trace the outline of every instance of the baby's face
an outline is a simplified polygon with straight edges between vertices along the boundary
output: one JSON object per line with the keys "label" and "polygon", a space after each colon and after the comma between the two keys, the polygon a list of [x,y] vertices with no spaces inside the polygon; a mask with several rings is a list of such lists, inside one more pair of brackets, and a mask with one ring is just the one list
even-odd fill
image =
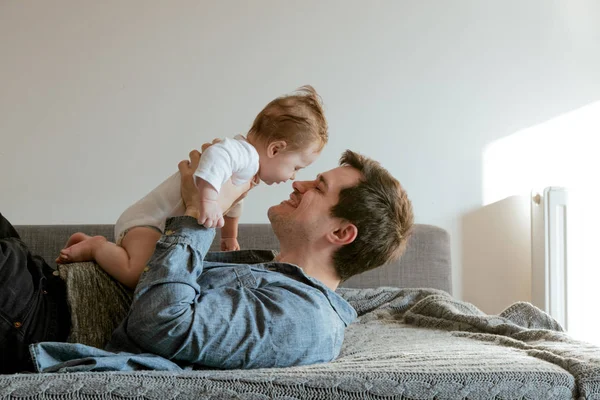
{"label": "baby's face", "polygon": [[259,178],[268,185],[285,182],[290,179],[294,180],[297,171],[308,166],[314,162],[320,154],[318,144],[315,143],[306,148],[289,151],[281,151],[271,158],[260,159],[260,165]]}

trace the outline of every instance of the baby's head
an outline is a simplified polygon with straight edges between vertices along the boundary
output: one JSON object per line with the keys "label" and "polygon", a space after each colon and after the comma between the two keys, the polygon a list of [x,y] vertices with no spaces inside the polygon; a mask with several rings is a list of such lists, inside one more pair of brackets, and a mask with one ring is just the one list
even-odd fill
{"label": "baby's head", "polygon": [[259,154],[260,163],[259,176],[261,180],[268,184],[279,183],[294,179],[297,171],[311,164],[318,156],[328,140],[327,123],[324,115],[321,98],[312,86],[307,85],[300,88],[292,94],[280,97],[270,102],[257,116],[248,134],[248,141],[255,146]]}

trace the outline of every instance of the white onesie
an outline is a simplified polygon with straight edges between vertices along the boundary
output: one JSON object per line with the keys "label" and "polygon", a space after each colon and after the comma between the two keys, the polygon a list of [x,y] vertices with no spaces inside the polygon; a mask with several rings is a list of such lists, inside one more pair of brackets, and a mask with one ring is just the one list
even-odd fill
{"label": "white onesie", "polygon": [[[223,183],[230,179],[234,185],[241,185],[253,179],[259,168],[259,157],[255,148],[241,135],[237,135],[234,139],[227,138],[211,146],[203,152],[195,175],[207,181],[219,192]],[[166,218],[184,215],[185,207],[181,198],[181,185],[180,174],[177,172],[168,178],[143,198],[124,211],[115,224],[115,239],[119,245],[127,230],[139,226],[152,226],[164,232]],[[230,217],[238,217],[241,213],[241,201],[230,208],[226,215]]]}

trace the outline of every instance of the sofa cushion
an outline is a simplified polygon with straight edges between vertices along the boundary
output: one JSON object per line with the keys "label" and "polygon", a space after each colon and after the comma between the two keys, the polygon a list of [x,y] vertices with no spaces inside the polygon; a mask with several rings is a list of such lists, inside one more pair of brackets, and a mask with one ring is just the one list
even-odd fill
{"label": "sofa cushion", "polygon": [[[384,286],[390,286],[406,288],[433,288],[452,293],[452,279],[450,245],[450,237],[447,231],[435,226],[422,224],[415,224],[413,234],[409,240],[406,252],[399,261],[371,270],[353,277],[344,282],[341,286],[349,288],[370,288]],[[112,225],[15,225],[24,243],[28,244],[32,253],[41,256],[51,265],[71,234],[80,231],[92,236],[99,235],[104,236],[110,241],[114,241]],[[242,249],[268,249],[279,250],[279,244],[270,224],[243,224],[239,224],[239,241]],[[220,229],[209,251],[219,251]]]}
{"label": "sofa cushion", "polygon": [[110,338],[113,331],[127,314],[132,300],[133,292],[112,278],[96,264],[92,262],[83,262],[63,265],[59,266],[60,277],[66,282],[67,294],[67,300],[70,308],[72,327],[68,341],[74,343],[80,343],[100,348],[104,348]]}

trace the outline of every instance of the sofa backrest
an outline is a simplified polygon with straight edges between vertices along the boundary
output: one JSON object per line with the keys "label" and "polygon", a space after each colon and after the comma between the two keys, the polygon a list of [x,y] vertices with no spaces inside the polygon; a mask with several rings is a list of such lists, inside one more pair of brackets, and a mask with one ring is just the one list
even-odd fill
{"label": "sofa backrest", "polygon": [[[416,224],[405,253],[398,262],[386,265],[353,277],[341,286],[353,288],[363,288],[385,286],[435,288],[452,293],[450,239],[448,232],[433,225]],[[21,225],[15,227],[21,236],[22,240],[29,246],[33,254],[42,256],[51,266],[55,265],[54,260],[72,233],[80,231],[90,235],[102,235],[114,242],[113,225]],[[279,244],[269,224],[239,224],[239,242],[241,247],[245,249],[279,249]],[[212,245],[211,251],[219,251],[219,234]]]}

